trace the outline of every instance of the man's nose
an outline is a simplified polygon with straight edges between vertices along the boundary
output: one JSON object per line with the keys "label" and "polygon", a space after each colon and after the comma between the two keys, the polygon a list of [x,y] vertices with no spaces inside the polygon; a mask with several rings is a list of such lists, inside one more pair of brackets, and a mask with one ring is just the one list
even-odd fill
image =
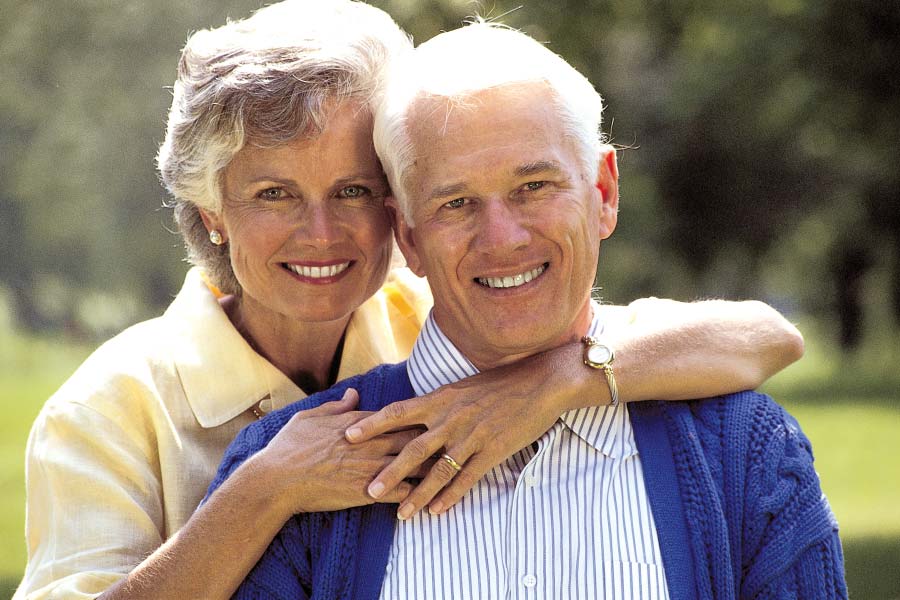
{"label": "man's nose", "polygon": [[484,202],[480,217],[478,241],[481,251],[492,254],[509,253],[526,246],[531,242],[530,224],[528,220],[517,207],[504,199],[495,199]]}

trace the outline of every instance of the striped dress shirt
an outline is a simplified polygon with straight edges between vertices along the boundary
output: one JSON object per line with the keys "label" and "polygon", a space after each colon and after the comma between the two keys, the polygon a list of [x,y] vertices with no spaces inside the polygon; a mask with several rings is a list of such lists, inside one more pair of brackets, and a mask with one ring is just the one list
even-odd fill
{"label": "striped dress shirt", "polygon": [[[622,404],[618,408],[594,407],[566,412],[539,440],[494,468],[448,512],[436,517],[422,510],[409,520],[397,523],[381,595],[381,599],[467,599],[519,598],[578,599],[584,598],[661,600],[669,598],[656,530],[645,488],[642,469],[627,410]],[[477,373],[477,369],[457,349],[429,316],[407,363],[408,374],[417,395],[425,395],[438,387]],[[588,335],[603,333],[598,304]]]}

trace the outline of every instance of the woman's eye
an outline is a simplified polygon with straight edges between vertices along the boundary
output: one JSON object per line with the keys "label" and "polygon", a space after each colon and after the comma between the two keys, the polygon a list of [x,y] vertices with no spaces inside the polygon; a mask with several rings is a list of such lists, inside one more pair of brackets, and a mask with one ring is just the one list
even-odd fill
{"label": "woman's eye", "polygon": [[455,209],[463,207],[466,203],[465,198],[457,198],[445,203],[444,207]]}
{"label": "woman's eye", "polygon": [[281,188],[268,188],[259,192],[257,196],[261,199],[269,201],[274,201],[282,199],[285,195],[285,191]]}
{"label": "woman's eye", "polygon": [[340,193],[340,196],[346,198],[358,198],[370,194],[370,190],[362,186],[353,185],[343,188]]}

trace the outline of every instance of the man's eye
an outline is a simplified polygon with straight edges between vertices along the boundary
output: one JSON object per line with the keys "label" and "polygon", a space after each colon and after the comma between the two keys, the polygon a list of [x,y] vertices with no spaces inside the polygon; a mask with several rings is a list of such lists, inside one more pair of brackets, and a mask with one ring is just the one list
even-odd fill
{"label": "man's eye", "polygon": [[445,203],[444,207],[455,209],[463,207],[466,203],[465,198],[457,198]]}
{"label": "man's eye", "polygon": [[259,192],[257,196],[261,199],[269,201],[274,201],[282,199],[285,195],[285,191],[281,188],[268,188]]}
{"label": "man's eye", "polygon": [[541,189],[545,186],[547,182],[543,181],[536,181],[532,182],[529,182],[524,185],[523,188],[526,191],[537,191]]}
{"label": "man's eye", "polygon": [[340,192],[340,196],[344,198],[358,198],[366,195],[371,193],[369,189],[362,186],[352,185],[343,188]]}

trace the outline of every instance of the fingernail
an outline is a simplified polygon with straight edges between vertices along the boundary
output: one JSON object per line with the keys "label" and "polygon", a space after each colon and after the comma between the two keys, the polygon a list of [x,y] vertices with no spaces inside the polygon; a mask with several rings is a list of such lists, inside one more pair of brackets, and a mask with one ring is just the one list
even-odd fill
{"label": "fingernail", "polygon": [[400,507],[397,514],[397,518],[402,521],[404,521],[413,515],[415,508],[412,504],[406,503]]}
{"label": "fingernail", "polygon": [[368,487],[368,492],[371,497],[376,498],[380,497],[383,493],[385,489],[385,485],[381,482],[374,482]]}
{"label": "fingernail", "polygon": [[443,503],[439,501],[435,501],[429,506],[429,510],[430,514],[434,515],[438,515],[442,513],[444,509]]}
{"label": "fingernail", "polygon": [[353,441],[360,437],[362,434],[362,429],[357,427],[353,427],[345,431],[345,435],[348,440]]}

